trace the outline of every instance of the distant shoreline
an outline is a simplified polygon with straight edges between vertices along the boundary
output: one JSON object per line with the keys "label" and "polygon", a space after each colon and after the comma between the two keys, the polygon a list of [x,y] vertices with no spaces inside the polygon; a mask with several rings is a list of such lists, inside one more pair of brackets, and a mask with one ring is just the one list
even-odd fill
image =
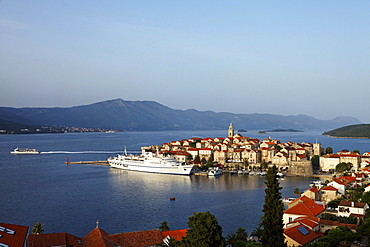
{"label": "distant shoreline", "polygon": [[354,139],[370,139],[369,137],[348,137],[336,136],[326,135],[322,134],[325,136],[327,136],[333,138],[339,138]]}

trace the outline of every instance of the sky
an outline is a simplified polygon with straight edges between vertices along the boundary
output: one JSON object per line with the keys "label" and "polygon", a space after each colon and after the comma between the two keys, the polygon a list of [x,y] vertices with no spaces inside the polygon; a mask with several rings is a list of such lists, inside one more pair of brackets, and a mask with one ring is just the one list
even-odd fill
{"label": "sky", "polygon": [[21,107],[68,107],[121,98],[125,100],[148,100],[157,102],[174,109],[240,113],[266,113],[282,115],[293,115],[304,114],[320,119],[332,119],[339,116],[350,116],[370,124],[369,105],[370,75],[370,0],[287,1],[222,1],[216,0],[188,1],[113,0],[109,1],[81,0],[68,1],[64,0],[42,1],[0,0],[0,106]]}

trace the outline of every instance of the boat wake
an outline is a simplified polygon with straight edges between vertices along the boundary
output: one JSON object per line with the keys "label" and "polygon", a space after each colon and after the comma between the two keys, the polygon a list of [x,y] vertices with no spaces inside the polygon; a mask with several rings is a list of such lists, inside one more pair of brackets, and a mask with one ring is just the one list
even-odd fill
{"label": "boat wake", "polygon": [[47,151],[45,152],[40,152],[40,154],[100,154],[98,153],[105,154],[113,154],[122,153],[122,151]]}

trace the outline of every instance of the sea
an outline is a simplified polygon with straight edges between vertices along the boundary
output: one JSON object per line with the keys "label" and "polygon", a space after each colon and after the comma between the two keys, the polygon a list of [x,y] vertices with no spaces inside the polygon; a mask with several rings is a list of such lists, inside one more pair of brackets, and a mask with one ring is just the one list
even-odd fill
{"label": "sea", "polygon": [[[90,161],[105,160],[122,152],[126,148],[129,153],[140,153],[141,146],[158,145],[171,141],[199,137],[226,137],[227,129],[217,131],[177,131],[143,132],[87,133],[9,135],[0,135],[0,222],[23,225],[31,227],[37,222],[42,222],[45,233],[67,232],[79,237],[84,237],[97,226],[111,234],[156,229],[166,220],[171,230],[187,228],[188,218],[197,212],[209,212],[216,216],[225,236],[234,232],[240,227],[244,227],[249,234],[258,226],[264,201],[265,177],[224,174],[219,177],[185,176],[154,174],[120,170],[101,165],[79,164],[65,164],[66,161]],[[321,135],[321,131],[311,132],[283,132],[260,134],[250,131],[240,134],[261,140],[268,137],[282,141],[307,142],[320,142],[324,148],[330,146],[336,152],[343,149],[358,150],[362,153],[370,151],[370,139],[354,139],[332,138]],[[303,191],[308,188],[312,177],[286,177],[280,180],[282,197],[294,197],[293,191],[296,187]],[[35,148],[42,152],[38,155],[14,155],[9,153],[16,148]]]}

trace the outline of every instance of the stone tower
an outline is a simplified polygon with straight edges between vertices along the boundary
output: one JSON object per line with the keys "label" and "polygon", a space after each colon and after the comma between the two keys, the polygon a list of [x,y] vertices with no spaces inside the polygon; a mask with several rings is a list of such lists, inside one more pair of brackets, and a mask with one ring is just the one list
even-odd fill
{"label": "stone tower", "polygon": [[234,128],[232,124],[231,122],[228,130],[228,137],[233,137],[234,135]]}
{"label": "stone tower", "polygon": [[313,155],[316,155],[321,156],[324,152],[323,148],[322,147],[321,143],[317,143],[317,142],[313,144],[313,153],[314,151]]}

